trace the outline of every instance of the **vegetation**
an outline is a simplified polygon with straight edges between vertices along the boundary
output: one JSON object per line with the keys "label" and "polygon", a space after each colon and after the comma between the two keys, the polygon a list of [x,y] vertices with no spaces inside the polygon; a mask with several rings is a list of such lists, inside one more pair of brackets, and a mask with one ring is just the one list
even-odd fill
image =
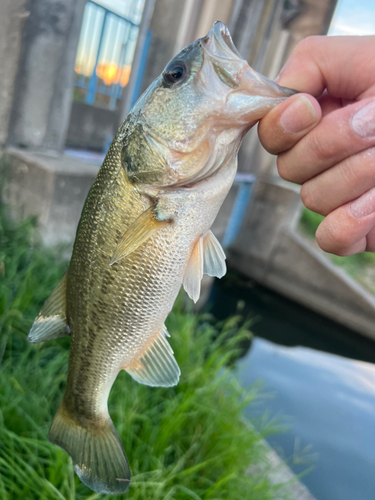
{"label": "vegetation", "polygon": [[[127,452],[133,475],[131,487],[125,498],[143,500],[234,499],[264,500],[281,497],[280,488],[271,485],[267,477],[266,451],[261,443],[261,438],[242,416],[242,409],[257,397],[257,390],[244,391],[226,365],[238,355],[239,345],[250,334],[237,317],[216,325],[206,316],[198,316],[182,309],[181,300],[171,313],[167,325],[172,337],[171,343],[182,372],[181,381],[175,389],[156,389],[137,384],[124,371],[120,374],[110,395],[109,410]],[[25,339],[34,318],[68,265],[57,254],[37,243],[33,221],[29,220],[15,226],[8,220],[0,206],[0,496],[1,500],[64,500],[93,500],[100,497],[83,485],[74,474],[70,459],[65,452],[47,441],[48,429],[64,390],[68,357],[69,337],[37,345],[28,345]]]}
{"label": "vegetation", "polygon": [[[351,276],[359,282],[371,292],[375,294],[375,253],[364,252],[364,253],[343,257],[332,255],[330,257],[333,263],[342,268]],[[310,238],[314,238],[317,229],[324,217],[309,210],[304,208],[300,222],[300,229],[304,234]]]}

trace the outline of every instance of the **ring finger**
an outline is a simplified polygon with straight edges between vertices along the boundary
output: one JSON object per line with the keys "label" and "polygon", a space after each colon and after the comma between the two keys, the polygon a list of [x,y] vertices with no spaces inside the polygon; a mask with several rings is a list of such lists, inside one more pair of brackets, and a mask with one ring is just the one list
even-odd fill
{"label": "ring finger", "polygon": [[303,184],[301,190],[301,198],[305,206],[311,210],[325,216],[340,206],[360,196],[366,191],[375,186],[375,147],[360,152],[342,161],[333,167],[312,178]]}
{"label": "ring finger", "polygon": [[366,251],[374,251],[375,205],[375,190],[374,187],[355,200],[345,205],[341,206],[329,214],[320,224],[316,233],[316,239],[319,245],[324,251],[338,255],[345,256]]}

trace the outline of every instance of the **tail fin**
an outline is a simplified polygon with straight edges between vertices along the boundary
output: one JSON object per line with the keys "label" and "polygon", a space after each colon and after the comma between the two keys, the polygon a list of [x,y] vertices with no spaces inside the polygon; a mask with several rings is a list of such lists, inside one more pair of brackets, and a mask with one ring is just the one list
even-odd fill
{"label": "tail fin", "polygon": [[73,461],[75,471],[83,483],[95,492],[102,494],[124,494],[130,486],[130,471],[121,440],[116,431],[112,422],[109,417],[102,423],[82,424],[70,416],[66,410],[62,401],[49,432],[49,440],[62,448],[70,455]]}

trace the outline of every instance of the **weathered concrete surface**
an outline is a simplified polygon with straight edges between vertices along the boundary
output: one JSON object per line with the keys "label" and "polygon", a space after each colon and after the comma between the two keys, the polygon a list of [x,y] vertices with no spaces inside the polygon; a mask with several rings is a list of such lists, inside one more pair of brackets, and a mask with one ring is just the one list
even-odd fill
{"label": "weathered concrete surface", "polygon": [[262,284],[293,300],[350,328],[375,340],[375,298],[341,270],[332,264],[327,255],[313,247],[295,232],[295,223],[299,216],[300,201],[298,191],[292,187],[287,188],[282,185],[262,181],[258,184],[254,201],[239,237],[228,256],[230,265]]}
{"label": "weathered concrete surface", "polygon": [[174,48],[177,37],[183,10],[186,0],[159,0],[155,2],[150,28],[153,33],[151,44],[142,85],[142,93],[149,86],[152,81],[158,77],[164,67],[174,54]]}
{"label": "weathered concrete surface", "polygon": [[38,216],[39,225],[44,242],[51,246],[61,243],[73,244],[77,226],[86,197],[98,171],[98,167],[84,163],[67,156],[56,158],[9,149],[3,158],[4,163],[8,166],[8,180],[3,195],[5,200],[10,206],[12,216],[17,219],[21,219],[27,216]]}
{"label": "weathered concrete surface", "polygon": [[63,146],[68,125],[73,86],[73,71],[85,0],[40,0],[29,4],[30,14],[25,25],[22,47],[15,88],[8,140],[9,144],[37,151],[46,151],[61,152]]}
{"label": "weathered concrete surface", "polygon": [[299,190],[293,186],[287,187],[280,183],[276,183],[264,181],[260,181],[255,185],[251,208],[248,212],[243,224],[243,229],[233,247],[233,252],[239,253],[243,254],[246,259],[246,272],[251,274],[253,278],[261,282],[263,281],[266,271],[282,230],[288,228],[293,228],[299,217],[301,206],[299,194]]}
{"label": "weathered concrete surface", "polygon": [[0,3],[0,145],[5,144],[8,136],[8,128],[10,116],[17,70],[21,52],[22,36],[22,31],[26,20],[30,13],[28,9],[28,0],[1,0]]}
{"label": "weathered concrete surface", "polygon": [[289,56],[295,45],[303,39],[309,36],[318,35],[326,35],[338,0],[302,0],[300,3],[300,14],[293,20],[287,24],[287,28],[290,32],[291,36],[288,48],[284,56],[284,63]]}
{"label": "weathered concrete surface", "polygon": [[272,484],[277,485],[283,484],[284,485],[280,490],[279,494],[272,500],[285,500],[286,497],[295,500],[315,500],[315,499],[305,485],[301,483],[289,467],[281,459],[274,450],[270,447],[266,441],[262,442],[269,450],[267,455],[268,465],[270,468],[270,472],[268,472],[268,476]]}
{"label": "weathered concrete surface", "polygon": [[82,102],[77,101],[73,101],[72,105],[66,144],[69,147],[75,147],[77,148],[102,151],[105,143],[108,139],[108,137],[113,138],[117,132],[119,117],[119,112],[88,105]]}
{"label": "weathered concrete surface", "polygon": [[283,294],[304,305],[334,320],[370,337],[375,341],[375,298],[352,279],[342,270],[332,264],[324,253],[314,248],[297,234],[289,233],[282,233],[264,279],[264,284],[277,291],[283,289]]}

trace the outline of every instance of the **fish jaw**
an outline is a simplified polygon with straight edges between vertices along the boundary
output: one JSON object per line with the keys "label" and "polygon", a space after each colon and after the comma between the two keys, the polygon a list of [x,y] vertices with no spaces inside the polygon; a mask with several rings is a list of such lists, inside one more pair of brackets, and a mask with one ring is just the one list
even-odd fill
{"label": "fish jaw", "polygon": [[[225,128],[236,126],[240,129],[244,127],[247,131],[259,120],[265,116],[272,108],[287,98],[298,92],[294,90],[280,86],[273,81],[262,75],[250,67],[246,60],[241,57],[234,44],[227,26],[221,22],[216,22],[207,36],[202,39],[202,44],[206,57],[210,62],[220,81],[233,89],[227,92],[223,101],[223,109],[219,117],[220,128]],[[207,65],[202,65],[202,71],[207,70]]]}

